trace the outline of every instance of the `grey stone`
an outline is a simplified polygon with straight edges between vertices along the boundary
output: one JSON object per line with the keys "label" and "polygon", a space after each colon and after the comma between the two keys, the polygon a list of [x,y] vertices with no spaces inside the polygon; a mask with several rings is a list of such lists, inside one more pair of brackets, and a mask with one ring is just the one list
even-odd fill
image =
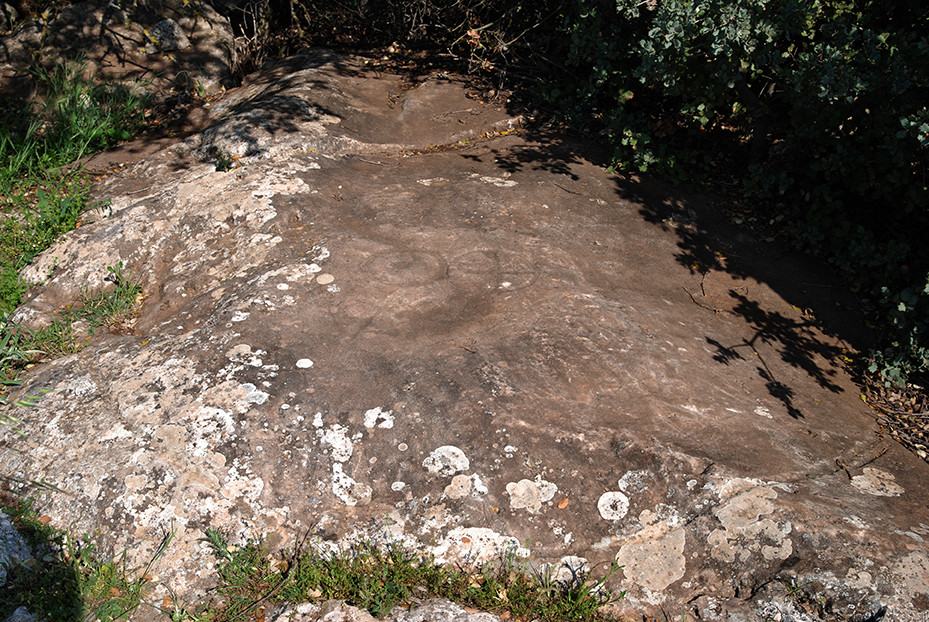
{"label": "grey stone", "polygon": [[38,616],[29,612],[27,608],[23,606],[18,608],[3,621],[6,622],[38,622],[39,618]]}
{"label": "grey stone", "polygon": [[180,50],[184,50],[190,47],[190,41],[178,23],[172,19],[165,19],[153,25],[150,31],[151,41],[147,49],[148,53],[165,52],[171,52]]}
{"label": "grey stone", "polygon": [[0,586],[6,584],[7,570],[13,562],[28,560],[31,556],[28,545],[15,527],[7,514],[0,510]]}

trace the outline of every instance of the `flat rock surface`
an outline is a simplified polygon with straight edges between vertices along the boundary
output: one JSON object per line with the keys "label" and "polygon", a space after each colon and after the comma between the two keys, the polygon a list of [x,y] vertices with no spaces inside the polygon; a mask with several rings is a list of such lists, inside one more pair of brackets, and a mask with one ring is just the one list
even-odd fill
{"label": "flat rock surface", "polygon": [[75,531],[99,532],[108,546],[146,562],[165,530],[176,529],[174,544],[152,569],[158,580],[189,601],[211,586],[213,560],[201,539],[207,527],[225,528],[234,540],[268,533],[271,547],[288,545],[308,528],[322,547],[359,539],[399,542],[458,564],[497,559],[503,554],[605,574],[614,560],[624,566],[609,581],[627,592],[619,612],[676,617],[682,610],[712,620],[794,619],[785,584],[811,586],[852,619],[924,620],[929,613],[929,465],[877,435],[877,424],[843,367],[862,337],[829,273],[727,226],[710,206],[666,189],[610,174],[584,148],[561,137],[512,132],[519,122],[494,104],[468,98],[466,89],[448,75],[407,79],[366,71],[363,61],[318,51],[296,57],[254,78],[211,110],[208,130],[128,167],[98,190],[110,205],[37,259],[26,275],[40,284],[16,318],[37,326],[87,288],[105,286],[106,267],[121,261],[141,280],[146,299],[132,329],[95,337],[85,351],[36,366],[22,392],[51,389],[35,409],[17,410],[26,439],[1,428],[0,471],[22,482],[45,481],[60,491],[37,490],[42,510]]}

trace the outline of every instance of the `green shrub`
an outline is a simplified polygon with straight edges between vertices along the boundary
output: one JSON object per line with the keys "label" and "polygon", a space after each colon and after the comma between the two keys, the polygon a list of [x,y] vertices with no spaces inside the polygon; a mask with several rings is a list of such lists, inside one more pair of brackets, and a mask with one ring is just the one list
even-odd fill
{"label": "green shrub", "polygon": [[145,99],[125,85],[113,84],[94,85],[85,75],[86,66],[81,62],[57,64],[50,70],[39,67],[33,68],[32,73],[44,94],[44,102],[36,112],[32,106],[9,100],[3,103],[5,120],[0,124],[0,187],[6,187],[25,176],[46,175],[49,170],[69,163],[131,137],[141,126],[144,120]]}
{"label": "green shrub", "polygon": [[929,374],[925,331],[929,318],[929,255],[922,250],[929,235],[929,192],[927,188],[929,134],[929,10],[916,2],[888,5],[830,0],[674,0],[656,2],[583,0],[576,11],[563,15],[565,72],[546,85],[548,99],[573,120],[594,119],[613,145],[617,168],[654,169],[680,177],[699,175],[721,146],[738,154],[724,159],[733,177],[742,179],[747,193],[762,204],[783,204],[792,212],[797,243],[819,253],[869,295],[885,333],[871,369],[896,385]]}

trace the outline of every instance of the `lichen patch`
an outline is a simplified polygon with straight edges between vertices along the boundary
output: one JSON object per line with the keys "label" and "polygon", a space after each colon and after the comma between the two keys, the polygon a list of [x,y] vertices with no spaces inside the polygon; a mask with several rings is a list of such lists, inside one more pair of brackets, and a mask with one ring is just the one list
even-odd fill
{"label": "lichen patch", "polygon": [[351,457],[353,452],[353,444],[347,433],[348,429],[338,424],[334,424],[327,429],[317,433],[319,435],[321,444],[328,445],[331,449],[331,456],[333,461],[337,463],[347,462]]}
{"label": "lichen patch", "polygon": [[448,476],[462,471],[466,471],[470,469],[470,461],[459,447],[447,445],[436,448],[423,462],[422,465],[431,474],[443,476]]}
{"label": "lichen patch", "polygon": [[366,411],[364,415],[364,426],[369,429],[375,428],[390,429],[394,427],[394,420],[393,411],[384,409],[380,407],[376,407]]}
{"label": "lichen patch", "polygon": [[863,493],[875,496],[884,496],[889,497],[900,496],[905,492],[903,488],[896,483],[893,475],[885,471],[869,467],[863,468],[863,474],[852,477],[851,481],[851,485]]}
{"label": "lichen patch", "polygon": [[515,537],[503,535],[489,528],[477,527],[456,527],[450,531],[439,545],[432,548],[431,552],[437,562],[442,563],[452,560],[457,560],[476,565],[500,560],[512,555],[519,557],[528,557],[530,553],[528,549],[521,546]]}
{"label": "lichen patch", "polygon": [[793,548],[790,536],[793,527],[789,521],[778,522],[766,516],[775,512],[773,501],[778,497],[773,486],[759,486],[748,480],[732,481],[722,489],[728,492],[737,491],[715,510],[714,514],[722,526],[707,535],[712,557],[732,564],[737,558],[742,562],[746,562],[754,555],[759,555],[768,561],[783,560],[790,556]]}
{"label": "lichen patch", "polygon": [[629,506],[629,498],[621,492],[617,491],[610,491],[602,494],[598,501],[597,505],[600,515],[604,520],[615,521],[624,518],[628,512]]}
{"label": "lichen patch", "polygon": [[667,589],[670,585],[684,576],[686,564],[684,555],[685,537],[684,529],[677,528],[653,538],[630,542],[621,547],[615,559],[623,567],[622,571],[627,579],[654,593],[659,593]]}
{"label": "lichen patch", "polygon": [[332,464],[332,491],[343,503],[349,506],[364,505],[371,501],[372,489],[368,486],[358,482],[344,472],[343,466],[339,461]]}

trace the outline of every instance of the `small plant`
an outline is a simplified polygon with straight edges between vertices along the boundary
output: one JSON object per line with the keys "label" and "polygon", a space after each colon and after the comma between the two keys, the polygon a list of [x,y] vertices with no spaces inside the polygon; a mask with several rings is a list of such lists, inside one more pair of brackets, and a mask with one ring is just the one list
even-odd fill
{"label": "small plant", "polygon": [[395,606],[420,598],[438,597],[486,610],[505,611],[518,618],[548,620],[597,620],[599,608],[622,597],[624,593],[613,596],[604,583],[619,568],[614,565],[606,576],[596,581],[578,573],[568,582],[553,581],[549,575],[531,572],[510,554],[495,564],[486,564],[472,571],[438,564],[431,557],[409,551],[397,545],[376,546],[370,543],[360,543],[348,549],[333,553],[306,547],[305,540],[289,552],[278,557],[268,554],[260,542],[250,542],[240,547],[229,546],[221,532],[207,530],[206,539],[216,556],[222,602],[204,615],[203,619],[215,622],[242,618],[269,602],[301,602],[320,599],[338,599],[367,610],[379,617],[387,615]]}
{"label": "small plant", "polygon": [[[19,364],[27,363],[34,355],[41,354],[41,350],[31,349],[27,346],[31,338],[31,332],[24,328],[13,323],[9,318],[8,314],[0,314],[0,370]],[[3,381],[8,382],[12,380],[7,378]]]}
{"label": "small plant", "polygon": [[236,156],[231,156],[223,151],[217,151],[216,154],[215,170],[218,172],[227,172],[238,167],[237,158]]}
{"label": "small plant", "polygon": [[[139,303],[141,287],[124,267],[121,261],[113,266],[107,267],[108,275],[105,280],[113,284],[112,288],[97,292],[84,292],[78,304],[59,310],[49,325],[34,331],[30,331],[11,322],[7,315],[0,316],[0,378],[8,386],[14,385],[16,375],[21,369],[41,355],[65,354],[79,351],[100,326],[110,326],[126,319],[134,312]],[[27,399],[19,405],[31,405],[32,400]]]}
{"label": "small plant", "polygon": [[812,582],[801,583],[795,576],[781,580],[788,598],[802,610],[818,618],[833,619],[833,604],[831,599],[817,590]]}

